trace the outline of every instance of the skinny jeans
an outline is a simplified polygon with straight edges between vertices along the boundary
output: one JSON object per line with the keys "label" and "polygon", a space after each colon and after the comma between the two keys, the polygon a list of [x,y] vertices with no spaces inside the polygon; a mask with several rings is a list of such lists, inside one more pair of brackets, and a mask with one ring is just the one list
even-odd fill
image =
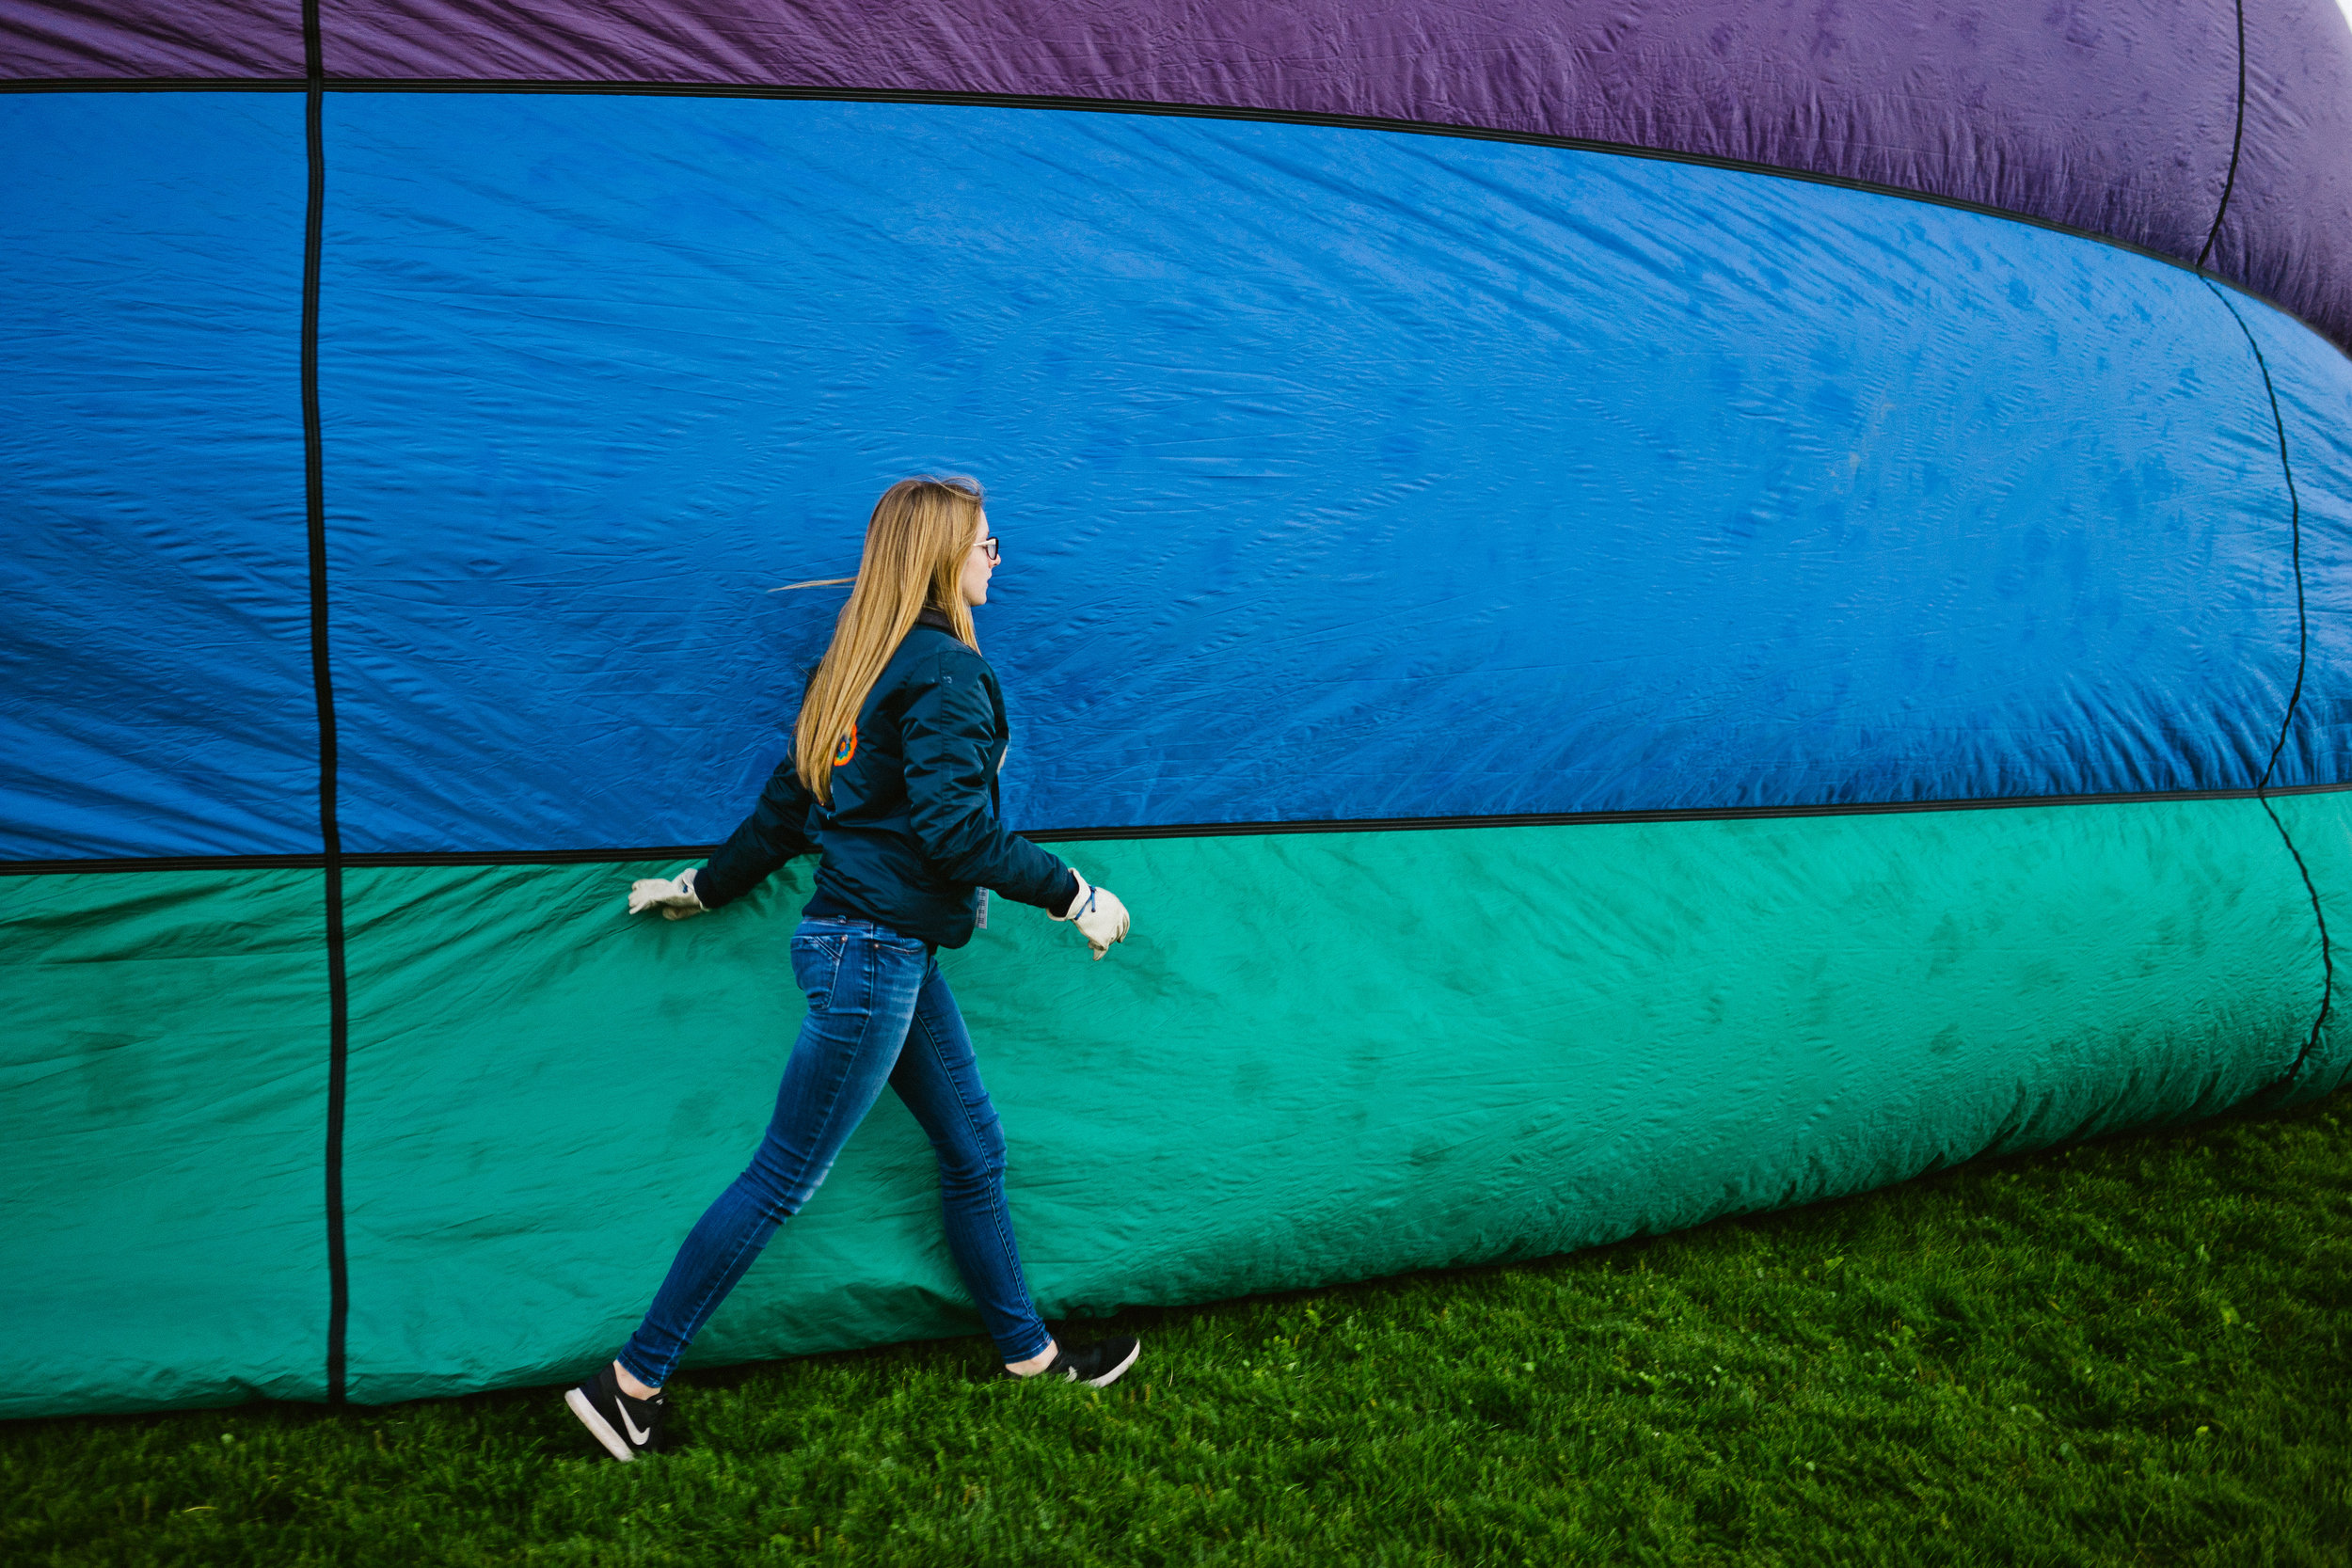
{"label": "skinny jeans", "polygon": [[804,916],[790,944],[795,979],[807,996],[807,1015],[784,1071],[773,1117],[750,1165],[706,1212],[689,1233],[641,1325],[618,1356],[622,1366],[646,1385],[666,1385],[690,1343],[786,1219],[801,1212],[887,1083],[927,1132],[938,1160],[949,1250],[1003,1360],[1013,1363],[1041,1354],[1051,1338],[1026,1291],[1004,1192],[1006,1145],[961,1015],[930,946],[867,920]]}

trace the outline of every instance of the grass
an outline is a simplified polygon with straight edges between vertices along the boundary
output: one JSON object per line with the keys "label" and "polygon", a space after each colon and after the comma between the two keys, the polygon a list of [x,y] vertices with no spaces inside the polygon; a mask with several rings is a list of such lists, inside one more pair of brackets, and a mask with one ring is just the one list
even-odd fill
{"label": "grass", "polygon": [[333,1415],[294,1405],[0,1427],[0,1560],[9,1564],[281,1563],[1661,1563],[2352,1562],[2347,1308],[2352,1292],[2352,1094],[2301,1111],[1977,1164],[1872,1196],[1540,1262],[1192,1308],[1129,1312],[1147,1352],[1128,1380],[1104,1392],[989,1383],[979,1338],[681,1377],[688,1448],[626,1467],[598,1458],[548,1389]]}

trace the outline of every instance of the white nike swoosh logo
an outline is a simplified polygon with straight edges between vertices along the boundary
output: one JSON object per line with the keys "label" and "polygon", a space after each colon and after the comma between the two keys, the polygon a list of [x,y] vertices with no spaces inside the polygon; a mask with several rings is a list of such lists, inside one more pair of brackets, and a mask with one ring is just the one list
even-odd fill
{"label": "white nike swoosh logo", "polygon": [[632,1445],[642,1446],[649,1440],[650,1429],[640,1430],[630,1417],[626,1405],[617,1401],[623,1422]]}

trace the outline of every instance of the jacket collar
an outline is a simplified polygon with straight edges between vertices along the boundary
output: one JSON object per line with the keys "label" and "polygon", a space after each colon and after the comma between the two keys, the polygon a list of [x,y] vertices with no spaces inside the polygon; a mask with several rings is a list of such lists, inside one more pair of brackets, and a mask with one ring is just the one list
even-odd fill
{"label": "jacket collar", "polygon": [[953,624],[947,615],[942,610],[928,606],[917,614],[915,625],[953,633]]}

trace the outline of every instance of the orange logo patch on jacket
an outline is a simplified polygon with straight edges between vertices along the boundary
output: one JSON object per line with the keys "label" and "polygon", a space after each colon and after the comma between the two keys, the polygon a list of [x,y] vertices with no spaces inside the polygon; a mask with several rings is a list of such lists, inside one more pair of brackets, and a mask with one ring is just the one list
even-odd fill
{"label": "orange logo patch on jacket", "polygon": [[853,723],[838,744],[833,758],[833,767],[838,768],[850,762],[856,752],[858,742],[857,727]]}

